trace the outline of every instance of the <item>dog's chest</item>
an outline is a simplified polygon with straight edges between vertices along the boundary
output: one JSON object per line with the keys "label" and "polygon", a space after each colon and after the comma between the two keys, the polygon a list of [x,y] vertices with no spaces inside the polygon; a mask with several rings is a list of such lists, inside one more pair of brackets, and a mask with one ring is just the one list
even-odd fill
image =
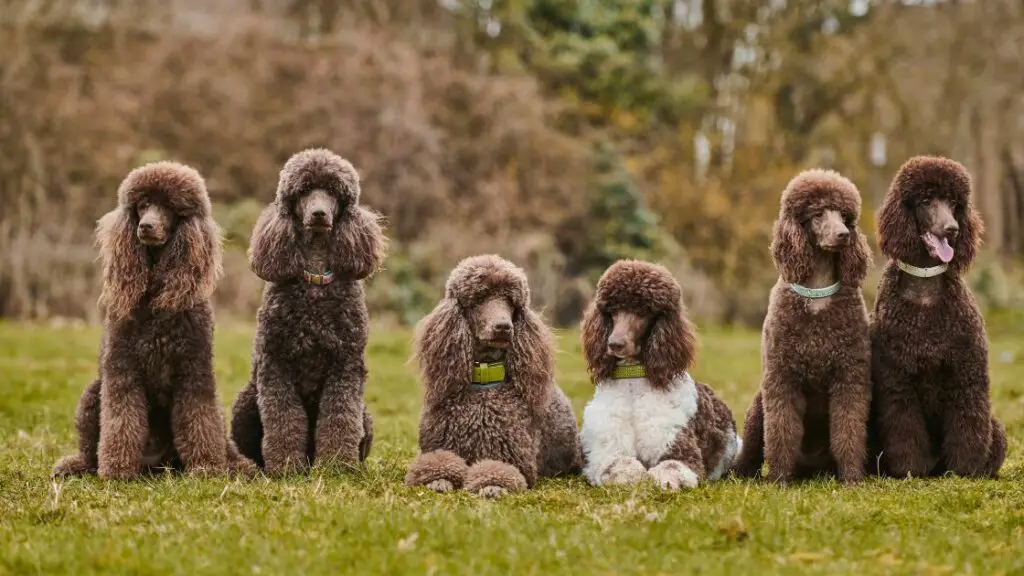
{"label": "dog's chest", "polygon": [[611,451],[618,455],[635,457],[647,466],[655,465],[675,442],[678,433],[689,425],[697,411],[697,390],[693,381],[688,375],[675,380],[668,390],[653,389],[645,378],[616,380],[603,382],[598,386],[594,397],[585,410],[583,440],[590,445],[586,449],[594,454]]}

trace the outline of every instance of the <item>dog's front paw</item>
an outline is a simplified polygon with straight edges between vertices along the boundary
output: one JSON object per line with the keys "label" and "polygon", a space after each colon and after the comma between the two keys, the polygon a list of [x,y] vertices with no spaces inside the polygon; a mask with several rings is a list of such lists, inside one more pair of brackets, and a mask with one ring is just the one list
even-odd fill
{"label": "dog's front paw", "polygon": [[633,484],[642,480],[647,471],[643,464],[635,458],[631,457],[620,457],[611,464],[602,475],[602,485],[624,485]]}
{"label": "dog's front paw", "polygon": [[673,460],[666,460],[651,468],[647,473],[660,488],[670,490],[678,490],[682,488],[691,489],[696,487],[699,481],[698,477],[694,471],[681,462]]}
{"label": "dog's front paw", "polygon": [[454,484],[450,481],[445,479],[440,479],[432,481],[426,484],[427,488],[439,493],[446,493],[451,491],[455,488]]}
{"label": "dog's front paw", "polygon": [[476,495],[483,498],[492,499],[496,499],[501,497],[507,493],[507,491],[504,487],[489,485],[491,486],[484,486],[476,492]]}

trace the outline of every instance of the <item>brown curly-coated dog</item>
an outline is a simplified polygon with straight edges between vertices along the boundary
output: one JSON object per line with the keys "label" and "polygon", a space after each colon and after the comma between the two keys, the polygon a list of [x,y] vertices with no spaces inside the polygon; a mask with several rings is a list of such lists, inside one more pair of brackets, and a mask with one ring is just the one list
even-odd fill
{"label": "brown curly-coated dog", "polygon": [[971,201],[971,177],[963,166],[946,158],[919,156],[906,161],[893,180],[878,216],[881,249],[888,260],[880,284],[871,327],[873,396],[872,422],[882,448],[879,472],[899,477],[938,475],[950,471],[964,476],[995,477],[1006,455],[1007,441],[1004,429],[991,412],[986,334],[984,323],[972,293],[962,277],[975,258],[983,225]]}
{"label": "brown curly-coated dog", "polygon": [[291,156],[281,171],[275,200],[262,213],[254,228],[249,251],[253,271],[267,283],[259,313],[253,355],[252,378],[233,405],[232,436],[242,453],[260,464],[268,474],[304,471],[312,462],[355,464],[367,458],[372,441],[372,422],[362,396],[368,372],[364,356],[368,335],[368,314],[362,281],[380,268],[385,257],[386,242],[377,213],[359,205],[360,189],[357,171],[348,161],[325,149],[309,149]]}
{"label": "brown curly-coated dog", "polygon": [[808,170],[796,176],[783,191],[779,216],[775,223],[771,251],[780,278],[772,289],[762,335],[762,385],[745,417],[743,449],[734,470],[738,476],[756,477],[767,460],[770,478],[782,482],[834,472],[842,482],[855,482],[863,478],[871,391],[868,316],[860,288],[872,259],[865,236],[858,228],[861,205],[860,193],[851,181],[830,170]]}
{"label": "brown curly-coated dog", "polygon": [[664,267],[642,261],[622,260],[611,266],[599,280],[596,293],[581,322],[583,350],[597,391],[585,410],[581,436],[585,459],[584,475],[592,485],[630,484],[650,476],[661,487],[669,489],[694,488],[699,482],[719,479],[729,472],[741,444],[730,408],[706,385],[695,381],[688,373],[696,353],[696,335],[686,315],[679,284]]}
{"label": "brown curly-coated dog", "polygon": [[214,320],[210,297],[221,268],[220,232],[211,215],[211,206],[203,179],[194,169],[177,163],[159,162],[134,169],[120,184],[117,207],[98,222],[97,237],[103,264],[103,290],[101,300],[106,308],[99,376],[82,395],[76,417],[79,439],[79,453],[62,458],[53,469],[56,476],[97,472],[103,478],[131,478],[145,471],[165,468],[215,474],[231,468],[248,474],[255,470],[253,463],[239,457],[227,434],[215,384],[212,353]]}
{"label": "brown curly-coated dog", "polygon": [[[419,433],[420,454],[411,464],[405,478],[406,486],[425,485],[441,493],[460,487],[482,496],[492,497],[533,486],[537,478],[577,473],[581,465],[577,424],[566,396],[554,382],[553,354],[550,330],[529,306],[530,292],[524,271],[496,255],[483,255],[464,259],[449,275],[443,300],[417,327],[415,359],[419,361],[424,400]],[[475,369],[482,364],[504,366],[490,377],[475,376]]]}

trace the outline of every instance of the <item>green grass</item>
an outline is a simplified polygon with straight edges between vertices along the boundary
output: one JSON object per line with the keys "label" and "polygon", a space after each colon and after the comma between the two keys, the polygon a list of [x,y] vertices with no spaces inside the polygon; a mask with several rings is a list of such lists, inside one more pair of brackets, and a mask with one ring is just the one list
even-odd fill
{"label": "green grass", "polygon": [[[78,394],[96,373],[97,329],[0,324],[0,573],[240,573],[495,574],[518,573],[636,574],[675,573],[732,574],[762,573],[1021,573],[1024,569],[1024,383],[1024,339],[1009,332],[991,339],[994,407],[1011,435],[1010,456],[999,481],[969,481],[952,478],[926,481],[871,480],[849,489],[827,480],[782,489],[767,484],[730,480],[682,493],[662,493],[648,485],[635,489],[594,489],[579,479],[543,481],[535,490],[496,501],[483,501],[464,494],[440,495],[401,486],[405,466],[415,453],[419,395],[412,366],[406,364],[410,333],[375,331],[369,348],[370,380],[366,394],[378,427],[368,469],[352,474],[315,468],[307,477],[249,482],[168,476],[131,482],[105,482],[92,477],[55,483],[47,477],[54,460],[74,447],[73,416]],[[759,335],[749,331],[706,331],[696,376],[713,385],[740,418],[759,379]],[[217,335],[217,376],[225,408],[248,377],[252,326],[221,326]],[[590,394],[575,332],[559,333],[558,374],[579,415]]]}

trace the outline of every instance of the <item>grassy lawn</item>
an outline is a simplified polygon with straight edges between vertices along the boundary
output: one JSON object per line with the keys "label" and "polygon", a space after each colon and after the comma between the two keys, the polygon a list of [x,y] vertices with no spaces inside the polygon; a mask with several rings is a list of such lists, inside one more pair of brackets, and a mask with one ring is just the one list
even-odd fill
{"label": "grassy lawn", "polygon": [[[74,448],[73,415],[79,393],[95,374],[98,329],[0,324],[0,573],[249,573],[488,574],[525,573],[631,574],[864,573],[1023,573],[1024,559],[1024,337],[1008,332],[991,339],[994,407],[1011,435],[1010,455],[1001,480],[868,481],[848,490],[830,480],[781,489],[771,485],[730,480],[673,495],[645,486],[635,489],[594,489],[579,479],[542,482],[535,490],[498,501],[482,501],[465,494],[441,495],[401,487],[405,466],[415,453],[419,395],[412,365],[407,365],[409,332],[374,332],[369,349],[371,376],[366,395],[376,420],[375,443],[367,470],[353,474],[315,468],[308,477],[251,481],[164,477],[125,483],[88,478],[55,483],[47,477],[56,458]],[[759,334],[709,330],[702,333],[702,352],[696,376],[714,386],[740,419],[759,378]],[[225,408],[248,378],[252,326],[220,326],[217,337],[217,376]],[[558,376],[579,414],[591,394],[574,332],[559,333]]]}

